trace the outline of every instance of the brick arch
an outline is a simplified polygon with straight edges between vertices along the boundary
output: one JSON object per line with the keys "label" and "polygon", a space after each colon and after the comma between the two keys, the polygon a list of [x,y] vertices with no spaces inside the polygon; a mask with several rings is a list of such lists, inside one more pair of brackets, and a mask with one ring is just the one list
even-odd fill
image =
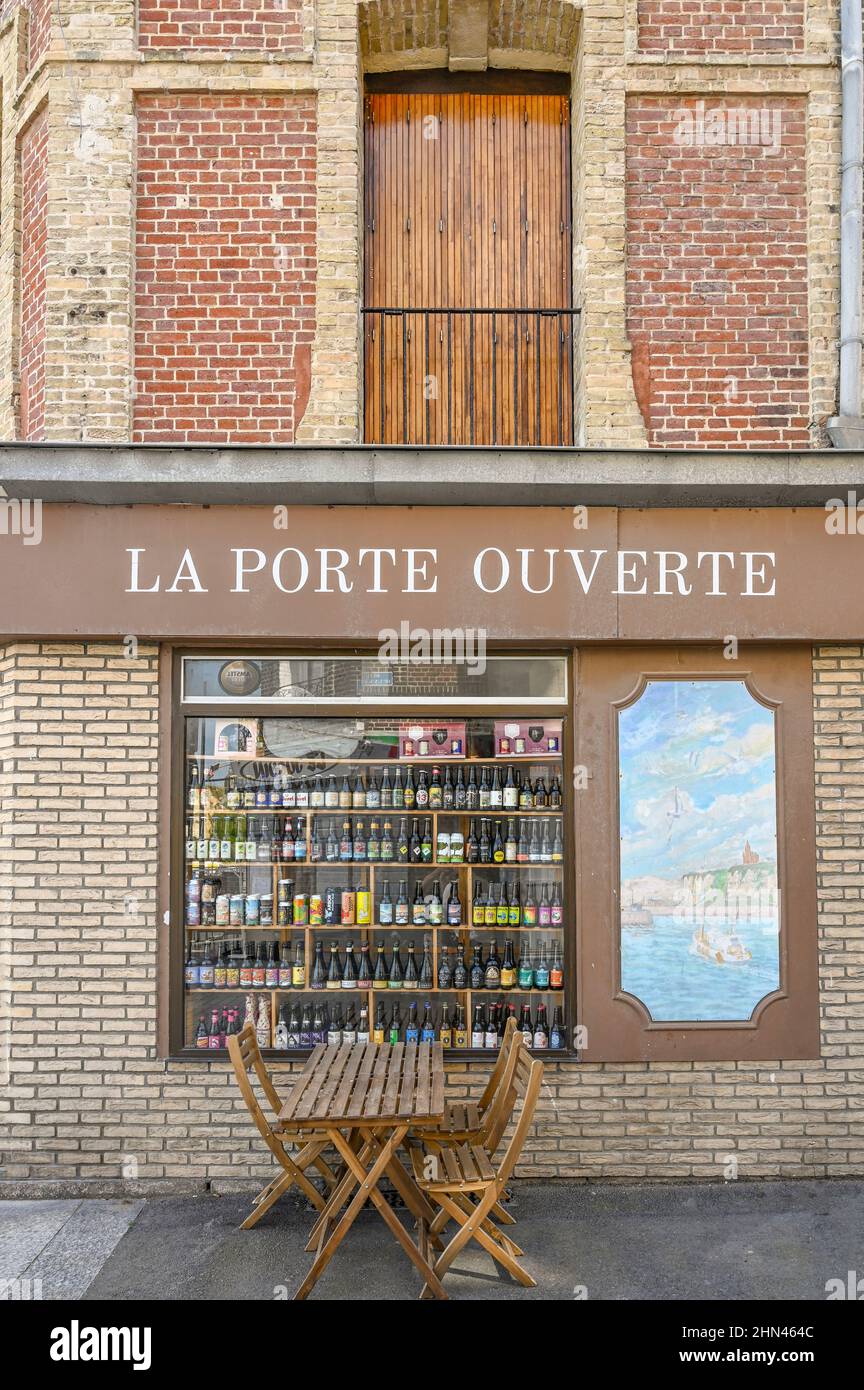
{"label": "brick arch", "polygon": [[481,70],[488,66],[537,67],[566,70],[571,67],[576,45],[580,8],[571,0],[535,0],[527,5],[511,0],[435,0],[364,0],[357,6],[361,49],[368,70],[384,70],[402,67],[446,67]]}

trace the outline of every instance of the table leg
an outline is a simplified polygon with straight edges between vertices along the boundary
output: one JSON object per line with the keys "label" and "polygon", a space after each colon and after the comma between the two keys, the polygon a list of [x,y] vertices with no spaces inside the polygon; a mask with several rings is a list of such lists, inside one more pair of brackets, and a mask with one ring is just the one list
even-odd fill
{"label": "table leg", "polygon": [[[314,1250],[320,1243],[320,1234],[335,1218],[337,1213],[345,1204],[357,1183],[356,1178],[347,1165],[342,1164],[343,1171],[338,1183],[327,1199],[327,1203],[314,1224],[305,1248],[308,1252]],[[347,1141],[359,1157],[362,1164],[366,1162],[374,1152],[371,1139],[367,1139],[361,1146],[356,1141],[355,1136],[359,1136],[359,1131],[352,1131]]]}
{"label": "table leg", "polygon": [[402,1125],[394,1128],[384,1144],[375,1136],[374,1143],[377,1148],[377,1155],[368,1171],[339,1131],[328,1131],[328,1137],[356,1179],[358,1190],[331,1235],[319,1250],[309,1272],[295,1296],[296,1301],[306,1298],[347,1233],[366,1200],[371,1200],[394,1235],[418,1269],[427,1287],[438,1299],[447,1299],[447,1294],[436,1275],[378,1190],[377,1183],[387,1170],[407,1132],[408,1126]]}

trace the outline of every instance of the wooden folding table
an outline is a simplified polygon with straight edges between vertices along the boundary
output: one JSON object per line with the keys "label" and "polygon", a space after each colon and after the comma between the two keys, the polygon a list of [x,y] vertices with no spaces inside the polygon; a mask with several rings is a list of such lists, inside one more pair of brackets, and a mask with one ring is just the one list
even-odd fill
{"label": "wooden folding table", "polygon": [[[448,1298],[426,1257],[425,1232],[436,1213],[398,1158],[398,1151],[412,1126],[431,1126],[443,1120],[445,1110],[443,1049],[440,1043],[399,1043],[395,1045],[318,1045],[279,1113],[279,1125],[303,1127],[327,1137],[345,1164],[345,1171],[314,1226],[307,1249],[315,1249],[315,1261],[294,1298],[305,1300],[366,1202],[370,1199],[435,1296]],[[377,1187],[384,1176],[389,1178],[418,1224],[421,1241],[416,1245]]]}

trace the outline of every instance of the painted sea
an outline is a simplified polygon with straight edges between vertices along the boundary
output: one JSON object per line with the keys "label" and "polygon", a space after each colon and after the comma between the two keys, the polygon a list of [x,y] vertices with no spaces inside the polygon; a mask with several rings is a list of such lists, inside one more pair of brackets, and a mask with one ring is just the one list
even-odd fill
{"label": "painted sea", "polygon": [[[679,916],[655,916],[653,927],[621,927],[621,960],[622,988],[642,1000],[654,1021],[737,1021],[749,1019],[758,1001],[776,989],[779,976],[778,934],[776,917],[743,921],[712,917],[705,926],[704,956],[694,948],[694,937],[699,931],[700,921]],[[749,951],[750,959],[734,959],[739,950],[735,936],[745,954]]]}

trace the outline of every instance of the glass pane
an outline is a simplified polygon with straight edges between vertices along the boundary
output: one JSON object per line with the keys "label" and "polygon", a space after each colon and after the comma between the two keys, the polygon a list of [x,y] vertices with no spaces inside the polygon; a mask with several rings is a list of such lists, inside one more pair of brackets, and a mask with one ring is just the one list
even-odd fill
{"label": "glass pane", "polygon": [[428,704],[446,700],[521,701],[525,700],[559,702],[566,698],[566,662],[562,656],[494,656],[469,641],[462,646],[442,644],[439,654],[417,649],[416,660],[406,659],[412,645],[397,650],[394,660],[383,660],[378,655],[326,656],[186,657],[183,664],[183,701],[234,702],[250,703],[263,700],[290,703],[344,701],[353,705],[401,700],[407,703],[420,699]]}
{"label": "glass pane", "polygon": [[411,1038],[420,1027],[455,1050],[495,1050],[511,1011],[537,1048],[566,1049],[564,1000],[570,931],[565,913],[561,719],[451,718],[260,717],[246,709],[215,718],[185,718],[186,778],[184,1047],[222,1048],[227,1033],[253,1021],[262,1046],[301,1052],[320,1039]]}
{"label": "glass pane", "polygon": [[747,1020],[761,999],[779,987],[779,897],[778,893],[774,713],[755,700],[743,682],[724,680],[650,681],[634,704],[619,712],[621,915],[621,988],[642,1000],[655,1021]]}

